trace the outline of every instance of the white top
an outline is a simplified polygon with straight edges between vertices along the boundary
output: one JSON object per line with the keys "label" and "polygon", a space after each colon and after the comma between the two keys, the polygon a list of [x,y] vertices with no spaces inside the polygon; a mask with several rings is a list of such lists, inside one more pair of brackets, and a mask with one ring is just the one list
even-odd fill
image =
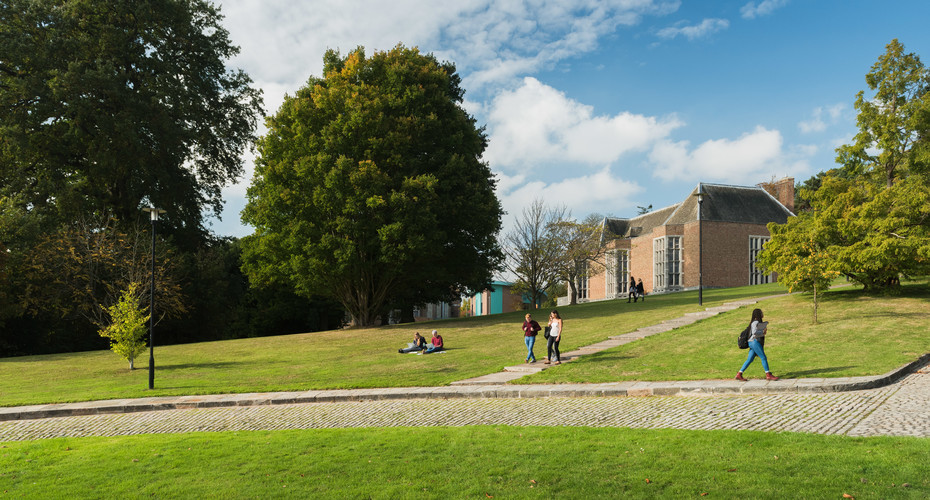
{"label": "white top", "polygon": [[556,337],[560,336],[560,326],[561,322],[557,321],[551,321],[550,324],[551,328],[550,333],[550,337]]}
{"label": "white top", "polygon": [[766,333],[767,329],[768,322],[753,321],[751,324],[750,334],[751,332],[751,339],[754,338],[758,339],[764,337]]}

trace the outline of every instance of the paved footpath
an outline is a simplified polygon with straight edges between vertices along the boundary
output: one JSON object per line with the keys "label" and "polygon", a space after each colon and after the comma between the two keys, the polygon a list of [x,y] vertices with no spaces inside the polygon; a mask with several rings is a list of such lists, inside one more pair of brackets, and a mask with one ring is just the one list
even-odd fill
{"label": "paved footpath", "polygon": [[437,426],[495,425],[551,425],[555,421],[567,426],[700,429],[732,429],[868,436],[884,435],[930,437],[930,368],[924,368],[894,384],[880,388],[852,392],[631,397],[573,397],[450,399],[400,399],[182,409],[6,421],[0,422],[0,442],[62,437],[131,435],[136,434],[358,427]]}

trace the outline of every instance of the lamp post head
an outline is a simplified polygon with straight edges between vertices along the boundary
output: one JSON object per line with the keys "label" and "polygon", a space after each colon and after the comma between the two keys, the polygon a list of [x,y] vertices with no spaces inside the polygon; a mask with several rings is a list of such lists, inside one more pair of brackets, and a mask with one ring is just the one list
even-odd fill
{"label": "lamp post head", "polygon": [[698,203],[702,203],[704,197],[707,193],[703,191],[703,188],[701,184],[699,184],[697,190],[692,196],[698,197],[697,198]]}
{"label": "lamp post head", "polygon": [[155,222],[159,220],[159,215],[167,212],[166,210],[158,208],[153,207],[143,207],[142,210],[150,213],[151,221]]}

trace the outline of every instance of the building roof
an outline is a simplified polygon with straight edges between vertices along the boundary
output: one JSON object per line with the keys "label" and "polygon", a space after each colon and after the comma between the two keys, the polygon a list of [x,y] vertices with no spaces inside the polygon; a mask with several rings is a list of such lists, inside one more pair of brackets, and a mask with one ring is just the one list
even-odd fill
{"label": "building roof", "polygon": [[699,188],[704,192],[701,219],[706,221],[742,223],[763,225],[772,222],[784,224],[793,213],[761,187],[737,186],[701,183],[680,203],[644,214],[630,219],[604,218],[602,229],[605,238],[628,238],[650,233],[655,227],[674,224],[684,224],[698,220],[698,202],[696,194]]}

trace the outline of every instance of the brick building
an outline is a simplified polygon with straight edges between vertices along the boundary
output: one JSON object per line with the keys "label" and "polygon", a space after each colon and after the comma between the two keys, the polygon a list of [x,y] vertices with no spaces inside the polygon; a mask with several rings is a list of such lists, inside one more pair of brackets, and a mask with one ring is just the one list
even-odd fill
{"label": "brick building", "polygon": [[[770,236],[766,226],[770,221],[782,224],[793,214],[794,198],[794,178],[785,178],[779,181],[751,187],[701,183],[680,203],[628,219],[604,218],[602,230],[607,251],[603,263],[592,263],[587,278],[578,279],[578,301],[586,301],[627,297],[630,274],[642,281],[647,294],[696,289],[699,284],[699,254],[702,258],[703,288],[718,288],[767,283],[775,279],[755,267],[756,256]],[[569,302],[567,298],[560,298],[560,304]]]}

